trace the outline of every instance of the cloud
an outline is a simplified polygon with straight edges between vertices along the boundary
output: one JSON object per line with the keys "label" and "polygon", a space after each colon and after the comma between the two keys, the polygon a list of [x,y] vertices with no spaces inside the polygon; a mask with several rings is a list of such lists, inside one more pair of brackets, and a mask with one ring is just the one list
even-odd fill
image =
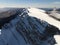
{"label": "cloud", "polygon": [[60,2],[53,2],[49,4],[52,6],[53,7],[60,8]]}
{"label": "cloud", "polygon": [[60,4],[60,2],[54,2],[51,4]]}
{"label": "cloud", "polygon": [[6,4],[8,5],[4,4],[0,4],[0,8],[11,7],[19,8],[28,7],[28,5],[20,4]]}
{"label": "cloud", "polygon": [[45,8],[54,8],[55,7],[60,8],[60,2],[52,2],[48,4],[40,3],[34,3],[22,4],[1,4],[0,2],[0,8],[9,7],[20,7],[18,8],[23,7],[34,7]]}

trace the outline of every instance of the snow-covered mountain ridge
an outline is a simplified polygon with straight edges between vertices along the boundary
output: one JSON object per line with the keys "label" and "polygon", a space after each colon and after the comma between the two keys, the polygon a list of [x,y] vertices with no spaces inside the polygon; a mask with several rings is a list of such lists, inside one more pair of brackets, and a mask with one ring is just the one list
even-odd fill
{"label": "snow-covered mountain ridge", "polygon": [[[9,10],[13,12],[13,10],[14,10],[15,13],[14,13],[14,15],[12,15],[12,17],[11,16],[9,16],[9,18],[6,19],[3,19],[3,21],[0,21],[0,22],[2,22],[2,24],[4,24],[4,25],[2,25],[2,28],[0,29],[1,30],[0,33],[2,34],[0,35],[0,45],[53,45],[56,44],[55,38],[56,38],[56,40],[59,40],[56,37],[59,37],[54,35],[59,35],[60,34],[60,30],[58,29],[59,27],[58,27],[57,26],[55,27],[55,24],[53,25],[51,24],[51,22],[46,19],[44,20],[44,18],[46,18],[46,15],[48,19],[50,19],[50,17],[48,17],[48,15],[45,12],[44,10],[40,10],[36,8],[30,8],[30,9],[28,8],[26,9],[25,8],[21,10],[21,9],[13,9],[13,10]],[[59,44],[59,41],[56,42]],[[7,20],[6,22],[5,20]],[[40,16],[40,15],[42,15]],[[22,42],[24,42],[22,43]],[[10,14],[9,14],[10,15]],[[53,18],[52,18],[53,19]],[[55,20],[55,19],[54,19]],[[50,22],[50,23],[49,22]]]}

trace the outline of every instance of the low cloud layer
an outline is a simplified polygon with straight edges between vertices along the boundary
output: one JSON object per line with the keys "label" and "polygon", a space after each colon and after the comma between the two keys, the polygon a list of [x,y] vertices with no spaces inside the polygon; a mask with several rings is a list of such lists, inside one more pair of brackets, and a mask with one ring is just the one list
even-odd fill
{"label": "low cloud layer", "polygon": [[60,8],[60,2],[53,2],[49,3],[45,3],[47,4],[43,3],[35,3],[23,4],[2,4],[4,3],[0,4],[0,8],[9,7],[35,7],[46,8],[52,8],[57,7],[55,8]]}

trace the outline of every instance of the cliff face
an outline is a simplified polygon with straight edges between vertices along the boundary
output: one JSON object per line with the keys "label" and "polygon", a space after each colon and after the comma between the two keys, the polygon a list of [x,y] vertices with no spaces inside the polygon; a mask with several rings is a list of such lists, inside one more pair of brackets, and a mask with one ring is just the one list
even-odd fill
{"label": "cliff face", "polygon": [[[52,25],[47,22],[35,17],[29,15],[28,13],[29,11],[25,9],[14,9],[14,11],[17,11],[12,15],[8,17],[10,18],[7,17],[6,19],[2,18],[5,19],[0,22],[4,22],[0,25],[2,26],[1,30],[0,41],[0,45],[54,45],[56,42],[54,38],[54,35],[59,34],[60,32],[58,28]],[[7,20],[7,21],[6,22],[6,20]],[[3,26],[3,24],[4,24],[4,25]]]}

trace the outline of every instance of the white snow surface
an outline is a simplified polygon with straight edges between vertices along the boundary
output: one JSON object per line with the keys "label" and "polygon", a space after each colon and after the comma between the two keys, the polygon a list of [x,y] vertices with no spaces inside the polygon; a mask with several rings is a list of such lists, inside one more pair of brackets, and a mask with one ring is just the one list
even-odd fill
{"label": "white snow surface", "polygon": [[60,14],[58,13],[54,13],[54,12],[51,14],[50,15],[58,19],[60,19]]}
{"label": "white snow surface", "polygon": [[47,22],[50,24],[55,26],[60,29],[60,21],[56,20],[53,18],[49,16],[48,17],[48,13],[47,15],[44,10],[36,8],[28,8],[29,13],[28,14],[28,15],[38,18]]}
{"label": "white snow surface", "polygon": [[[53,18],[48,16],[48,14],[46,14],[44,10],[42,12],[41,9],[33,8],[29,8],[31,9],[28,9],[30,13],[27,13],[31,16],[36,17],[49,23],[50,24],[55,26],[59,28],[60,30],[60,21],[56,20]],[[55,41],[56,39],[57,44],[54,45],[60,45],[60,35],[54,35]]]}
{"label": "white snow surface", "polygon": [[57,43],[57,44],[54,45],[60,45],[60,35],[55,35],[54,37]]}

